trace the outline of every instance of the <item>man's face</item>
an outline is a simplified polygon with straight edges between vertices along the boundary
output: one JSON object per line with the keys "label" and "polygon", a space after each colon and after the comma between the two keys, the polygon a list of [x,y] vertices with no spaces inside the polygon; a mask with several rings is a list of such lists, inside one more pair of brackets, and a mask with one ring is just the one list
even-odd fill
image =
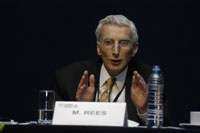
{"label": "man's face", "polygon": [[102,29],[102,33],[100,39],[100,44],[101,45],[97,44],[97,51],[99,56],[101,56],[107,70],[111,76],[115,76],[122,72],[125,68],[129,62],[132,56],[133,56],[136,54],[138,47],[138,45],[135,45],[133,49],[133,46],[131,36],[132,36],[131,31],[131,29],[127,26],[122,26],[109,24],[105,24]]}

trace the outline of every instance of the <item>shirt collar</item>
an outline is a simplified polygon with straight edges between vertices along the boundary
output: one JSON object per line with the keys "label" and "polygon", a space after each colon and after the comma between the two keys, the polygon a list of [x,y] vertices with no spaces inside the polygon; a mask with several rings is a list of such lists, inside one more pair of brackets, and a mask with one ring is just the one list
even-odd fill
{"label": "shirt collar", "polygon": [[[128,65],[122,72],[115,77],[116,79],[116,84],[118,89],[122,89],[122,88],[124,84],[128,68]],[[99,84],[100,82],[99,86],[102,87],[105,83],[111,76],[110,75],[106,69],[104,63],[103,63],[101,67],[100,74],[100,80]]]}

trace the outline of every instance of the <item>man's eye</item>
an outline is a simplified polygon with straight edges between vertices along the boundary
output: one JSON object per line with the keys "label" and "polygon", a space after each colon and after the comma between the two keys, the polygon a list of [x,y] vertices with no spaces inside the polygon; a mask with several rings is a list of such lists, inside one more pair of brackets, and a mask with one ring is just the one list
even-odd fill
{"label": "man's eye", "polygon": [[120,41],[120,45],[125,46],[127,46],[131,43],[128,41]]}
{"label": "man's eye", "polygon": [[107,40],[103,42],[107,45],[112,45],[113,43],[113,41],[112,41]]}

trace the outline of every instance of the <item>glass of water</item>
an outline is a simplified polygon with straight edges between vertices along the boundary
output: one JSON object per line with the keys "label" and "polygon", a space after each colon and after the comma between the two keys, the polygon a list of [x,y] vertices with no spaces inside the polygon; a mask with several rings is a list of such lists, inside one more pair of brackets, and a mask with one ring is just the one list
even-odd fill
{"label": "glass of water", "polygon": [[55,98],[55,92],[52,90],[40,90],[39,93],[39,106],[38,108],[39,112],[39,116],[38,123],[42,125],[51,125],[52,123],[52,119],[54,110]]}

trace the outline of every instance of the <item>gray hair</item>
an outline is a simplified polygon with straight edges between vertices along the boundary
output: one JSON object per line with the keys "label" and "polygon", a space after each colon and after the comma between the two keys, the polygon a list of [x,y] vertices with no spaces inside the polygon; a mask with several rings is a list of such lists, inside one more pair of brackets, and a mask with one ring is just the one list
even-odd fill
{"label": "gray hair", "polygon": [[121,26],[129,26],[131,30],[133,43],[134,44],[138,42],[138,35],[137,30],[134,23],[130,20],[124,16],[122,15],[110,15],[106,17],[105,18],[100,20],[95,32],[97,40],[99,41],[101,34],[103,25],[108,24],[113,24]]}

